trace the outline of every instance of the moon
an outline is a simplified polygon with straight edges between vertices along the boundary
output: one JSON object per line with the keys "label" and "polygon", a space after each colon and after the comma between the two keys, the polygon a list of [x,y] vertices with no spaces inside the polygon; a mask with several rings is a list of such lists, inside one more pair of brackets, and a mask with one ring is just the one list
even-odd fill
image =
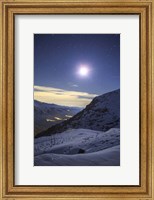
{"label": "moon", "polygon": [[83,65],[82,64],[79,68],[78,74],[83,77],[84,77],[88,76],[89,72],[89,70],[88,66]]}

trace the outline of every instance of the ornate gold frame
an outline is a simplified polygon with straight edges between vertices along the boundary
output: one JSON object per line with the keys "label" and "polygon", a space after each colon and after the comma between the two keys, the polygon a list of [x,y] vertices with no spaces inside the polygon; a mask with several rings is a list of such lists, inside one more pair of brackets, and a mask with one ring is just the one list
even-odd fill
{"label": "ornate gold frame", "polygon": [[[0,37],[0,86],[0,111],[1,115],[0,122],[0,199],[16,200],[17,199],[35,199],[40,200],[44,198],[49,199],[68,199],[72,200],[89,199],[106,199],[111,200],[115,199],[150,200],[154,199],[154,115],[154,104],[152,104],[152,98],[154,100],[154,57],[153,53],[154,47],[154,41],[152,37],[152,32],[154,36],[154,19],[152,22],[152,15],[154,17],[154,4],[153,0],[73,0],[12,0],[1,0],[0,3]],[[67,186],[15,186],[14,181],[14,99],[14,23],[15,19],[14,16],[18,14],[55,14],[79,14],[83,13],[92,14],[138,14],[140,17],[140,185],[138,186]]]}

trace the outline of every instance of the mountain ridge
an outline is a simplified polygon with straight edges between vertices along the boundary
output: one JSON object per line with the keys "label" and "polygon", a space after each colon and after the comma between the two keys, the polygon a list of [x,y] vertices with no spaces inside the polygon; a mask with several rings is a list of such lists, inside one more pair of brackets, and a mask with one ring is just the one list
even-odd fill
{"label": "mountain ridge", "polygon": [[89,104],[81,111],[69,119],[58,124],[54,125],[46,130],[38,134],[36,137],[47,136],[49,136],[56,133],[60,133],[66,131],[67,129],[82,128],[87,128],[92,130],[105,131],[109,130],[111,128],[119,128],[120,126],[120,89],[118,89],[101,95],[96,97],[92,100],[90,104]]}
{"label": "mountain ridge", "polygon": [[53,125],[54,125],[68,119],[69,118],[73,116],[81,110],[80,108],[75,107],[63,106],[55,104],[50,104],[42,102],[35,100],[34,101],[34,134],[35,136],[39,133],[47,129]]}

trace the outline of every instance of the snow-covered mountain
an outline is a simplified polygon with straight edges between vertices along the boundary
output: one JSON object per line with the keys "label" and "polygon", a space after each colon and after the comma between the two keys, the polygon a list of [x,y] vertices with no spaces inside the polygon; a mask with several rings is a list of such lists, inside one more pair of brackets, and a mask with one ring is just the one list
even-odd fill
{"label": "snow-covered mountain", "polygon": [[37,138],[35,139],[34,158],[34,165],[37,166],[120,166],[120,128],[113,128],[105,132],[97,131],[86,129],[76,129],[68,130],[62,133],[59,133],[48,136]]}
{"label": "snow-covered mountain", "polygon": [[60,133],[65,131],[69,129],[88,129],[100,131],[106,131],[112,128],[119,128],[120,126],[120,89],[102,95],[100,96],[95,97],[90,104],[86,106],[87,107],[69,119],[51,127],[45,131],[44,131],[36,136],[38,137],[45,136],[48,136],[56,133]]}
{"label": "snow-covered mountain", "polygon": [[80,111],[81,110],[80,108],[72,107],[62,106],[54,104],[49,104],[40,102],[35,100],[34,103],[34,132],[35,136],[39,133],[47,129],[53,125],[54,125],[70,118]]}

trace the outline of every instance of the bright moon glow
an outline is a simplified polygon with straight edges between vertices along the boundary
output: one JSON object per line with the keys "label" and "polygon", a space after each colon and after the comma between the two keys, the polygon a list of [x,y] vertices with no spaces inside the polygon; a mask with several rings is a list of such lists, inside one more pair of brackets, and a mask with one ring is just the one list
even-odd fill
{"label": "bright moon glow", "polygon": [[81,66],[79,69],[79,75],[82,76],[87,76],[89,74],[89,70],[87,66]]}

